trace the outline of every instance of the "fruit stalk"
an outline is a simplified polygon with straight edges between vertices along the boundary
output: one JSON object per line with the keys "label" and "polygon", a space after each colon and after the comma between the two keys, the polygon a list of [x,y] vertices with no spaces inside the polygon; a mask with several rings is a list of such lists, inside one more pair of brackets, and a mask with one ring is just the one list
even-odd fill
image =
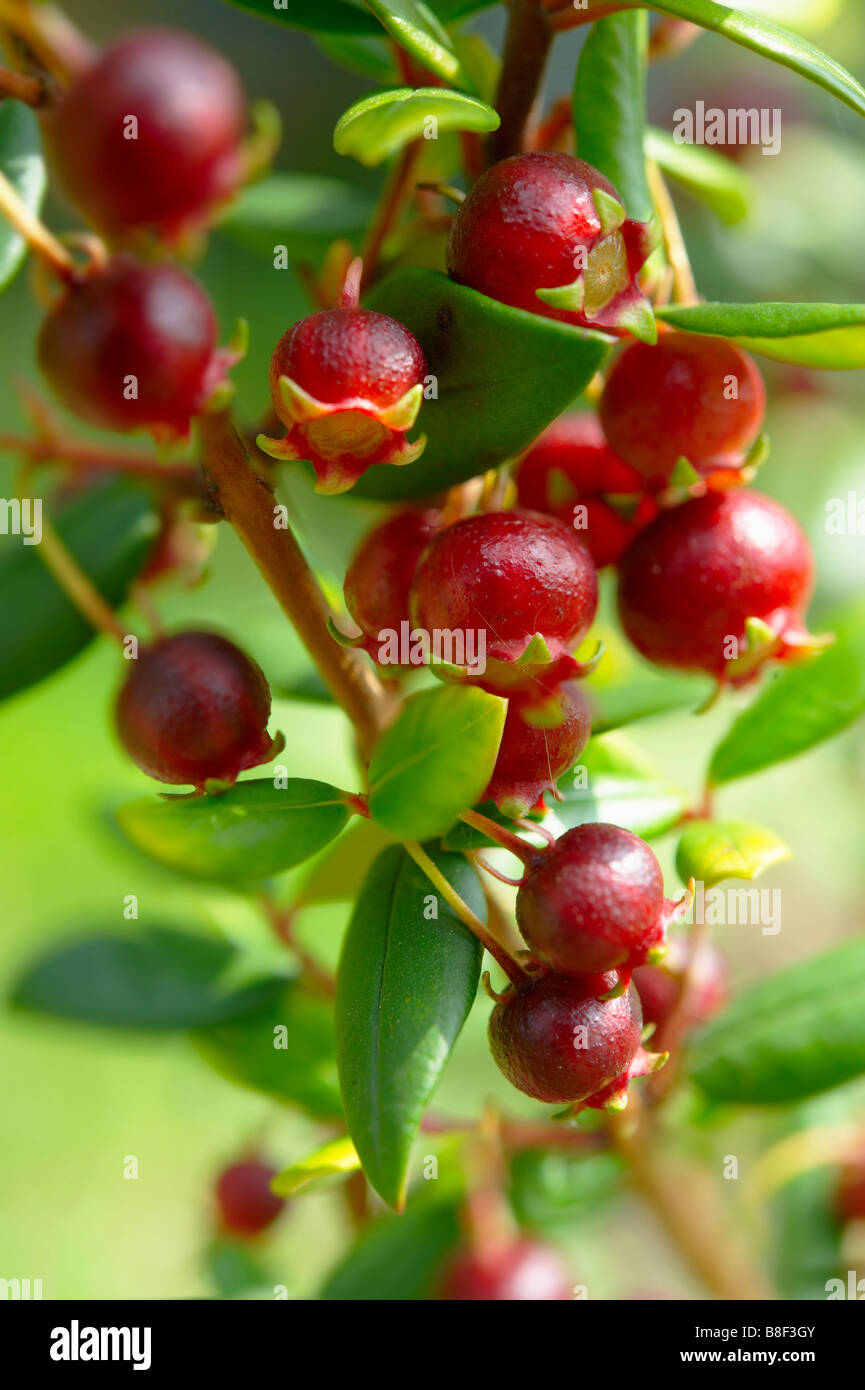
{"label": "fruit stalk", "polygon": [[38,107],[46,101],[46,86],[39,78],[25,75],[0,67],[0,99],[7,97],[19,100],[33,107]]}
{"label": "fruit stalk", "polygon": [[6,176],[0,171],[0,213],[27,243],[31,250],[42,258],[46,264],[62,281],[71,282],[76,274],[76,267],[71,255],[27,206]]}
{"label": "fruit stalk", "polygon": [[490,164],[524,150],[526,128],[543,76],[553,36],[538,0],[509,0],[509,17],[501,71],[494,105],[501,118],[500,127],[489,137],[488,148]]}
{"label": "fruit stalk", "polygon": [[122,645],[128,635],[115,613],[69,551],[48,519],[43,516],[41,541],[37,548],[41,559],[73,604],[96,631],[103,633]]}
{"label": "fruit stalk", "polygon": [[674,303],[689,305],[699,303],[699,298],[687,250],[673,201],[661,172],[654,160],[649,159],[646,163],[647,176],[652,200],[660,221],[665,251],[672,274],[672,298]]}

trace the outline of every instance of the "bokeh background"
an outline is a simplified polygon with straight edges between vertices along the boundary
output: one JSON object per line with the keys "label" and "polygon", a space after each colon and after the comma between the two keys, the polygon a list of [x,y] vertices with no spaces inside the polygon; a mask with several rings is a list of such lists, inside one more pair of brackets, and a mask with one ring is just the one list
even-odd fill
{"label": "bokeh background", "polygon": [[[249,1139],[258,1138],[280,1166],[300,1156],[322,1137],[312,1124],[218,1078],[184,1040],[87,1029],[4,1012],[0,1013],[0,1276],[42,1278],[45,1298],[178,1298],[215,1293],[201,1256],[210,1234],[209,1185],[215,1171]],[[0,709],[0,962],[4,997],[21,968],[50,942],[84,927],[121,926],[124,895],[137,894],[142,918],[221,933],[267,952],[274,950],[256,912],[241,895],[189,885],[135,855],[111,827],[111,807],[154,788],[119,752],[108,713],[120,675],[116,653],[101,641],[65,670]],[[674,109],[702,97],[708,104],[782,107],[783,149],[777,158],[738,152],[757,184],[757,206],[748,224],[727,230],[684,196],[678,201],[702,294],[719,298],[861,301],[865,179],[862,123],[829,95],[713,36],[703,36],[685,57],[651,70],[650,118],[669,129]],[[762,882],[783,889],[783,931],[774,937],[747,926],[719,931],[737,983],[751,982],[862,928],[865,893],[865,733],[860,725],[821,749],[723,791],[719,811],[774,827],[796,854]],[[339,114],[371,84],[338,68],[306,37],[214,0],[92,0],[65,6],[73,19],[100,41],[140,24],[169,23],[207,37],[238,65],[250,94],[272,99],[285,121],[279,168],[345,177],[373,190],[378,177],[333,153],[330,134]],[[811,624],[863,589],[865,537],[826,535],[825,501],[865,487],[865,397],[860,373],[815,375],[762,362],[769,384],[772,451],[759,485],[791,508],[812,535],[821,575]],[[616,1298],[653,1288],[681,1298],[701,1295],[635,1199],[557,1222],[553,1233],[593,1297]],[[275,340],[307,309],[291,274],[274,272],[270,259],[217,232],[199,270],[215,300],[225,338],[240,314],[252,323],[252,351],[236,372],[241,412],[258,419],[266,402],[266,368]],[[203,620],[239,635],[282,689],[305,670],[303,653],[229,529],[222,527],[209,582],[201,589],[162,588],[156,600],[168,624]],[[312,1297],[348,1239],[348,1222],[337,1196],[300,1198],[267,1247],[267,1265],[292,1298]],[[334,708],[277,698],[272,726],[285,730],[289,771],[353,786],[355,777],[345,722]],[[632,737],[671,779],[698,793],[710,749],[735,714],[736,696],[703,717],[665,716],[636,725]],[[303,475],[287,479],[284,496],[323,574],[338,584],[351,543],[375,514],[367,503],[315,498]],[[473,1116],[489,1095],[516,1113],[533,1109],[499,1079],[483,1040],[487,1008],[480,1002],[458,1047],[436,1105],[444,1113]],[[0,431],[23,426],[15,380],[37,381],[33,348],[39,316],[24,274],[0,303]],[[782,0],[762,8],[789,19],[797,12],[819,45],[861,77],[865,74],[865,8],[856,0]],[[770,1111],[704,1131],[696,1142],[707,1154],[736,1153],[744,1169],[781,1131]],[[318,907],[302,921],[305,939],[334,959],[347,910]],[[580,38],[572,33],[556,44],[547,97],[569,90]],[[851,1087],[811,1108],[814,1114],[863,1112],[865,1096]],[[45,217],[55,229],[75,225],[70,210],[52,199]],[[483,14],[475,25],[494,40],[501,34],[501,10]],[[669,892],[677,889],[669,842],[661,841]],[[123,1180],[126,1155],[139,1158],[139,1180]],[[0,492],[8,489],[13,463],[0,458]]]}

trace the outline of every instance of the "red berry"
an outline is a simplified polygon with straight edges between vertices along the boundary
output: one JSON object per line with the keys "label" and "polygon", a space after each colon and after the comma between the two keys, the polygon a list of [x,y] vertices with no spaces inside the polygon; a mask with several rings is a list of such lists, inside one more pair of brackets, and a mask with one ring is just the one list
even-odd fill
{"label": "red berry", "polygon": [[239,773],[269,760],[279,748],[267,732],[271,701],[269,686],[259,666],[232,643],[214,633],[188,630],[159,640],[140,651],[119,693],[116,711],[117,729],[126,751],[143,771],[162,782],[203,787],[211,779],[232,783]]}
{"label": "red berry", "polygon": [[246,121],[245,99],[235,71],[218,53],[190,35],[162,28],[128,34],[110,47],[89,69],[76,79],[46,123],[48,140],[61,183],[88,220],[107,233],[147,226],[170,238],[204,218],[212,206],[232,195],[243,176],[241,143]]}
{"label": "red berry", "polygon": [[863,1140],[861,1151],[857,1156],[849,1160],[842,1169],[837,1193],[836,1206],[842,1222],[865,1221],[865,1140]]}
{"label": "red berry", "polygon": [[376,660],[383,640],[379,634],[387,632],[400,633],[402,623],[409,621],[409,593],[421,555],[441,525],[441,513],[433,509],[398,511],[367,534],[351,560],[344,580],[344,596],[348,611],[367,639],[362,644]]}
{"label": "red berry", "polygon": [[704,477],[716,470],[742,469],[748,449],[760,431],[765,411],[765,391],[760,373],[750,356],[723,339],[665,331],[654,346],[638,343],[628,344],[608,374],[600,405],[601,421],[610,446],[648,482],[661,487],[668,482],[678,460],[683,457]]}
{"label": "red berry", "polygon": [[524,1238],[509,1243],[493,1245],[489,1250],[463,1251],[453,1257],[443,1270],[440,1281],[440,1298],[447,1301],[559,1301],[572,1299],[572,1288],[557,1252],[539,1242]]}
{"label": "red berry", "polygon": [[665,929],[674,913],[674,905],[664,897],[662,870],[652,850],[643,840],[625,829],[609,824],[584,824],[565,832],[548,849],[538,851],[531,861],[516,900],[516,914],[519,927],[533,955],[554,970],[573,975],[598,974],[616,969],[629,977],[632,968],[665,947]]}
{"label": "red berry", "polygon": [[453,279],[503,303],[561,321],[613,332],[627,331],[654,342],[656,331],[651,307],[637,285],[637,277],[655,242],[648,226],[628,219],[615,187],[593,167],[567,154],[530,153],[512,156],[492,166],[475,183],[454,218],[447,251],[448,271]]}
{"label": "red berry", "polygon": [[[749,489],[737,488],[721,494],[710,493],[662,513],[636,539],[620,563],[619,612],[625,633],[638,651],[653,662],[685,670],[704,671],[736,685],[753,678],[760,665],[771,656],[785,659],[813,648],[814,643],[805,630],[802,615],[812,589],[812,560],[807,538],[795,519],[779,503]],[[761,619],[777,639],[747,650],[747,619]]]}
{"label": "red berry", "polygon": [[[516,696],[511,697],[494,769],[483,799],[494,801],[500,810],[513,817],[524,816],[546,791],[553,792],[560,777],[571,768],[587,744],[591,731],[590,710],[577,682],[570,681],[557,688],[539,710]],[[542,725],[534,721],[543,717]]]}
{"label": "red berry", "polygon": [[122,253],[80,282],[70,286],[44,320],[38,342],[38,363],[62,403],[78,416],[103,428],[120,431],[146,429],[159,436],[186,435],[192,416],[201,410],[216,387],[224,380],[225,368],[234,358],[216,347],[217,324],[210,301],[198,283],[184,271],[167,264],[143,264]]}
{"label": "red berry", "polygon": [[216,1184],[216,1198],[221,1227],[226,1233],[243,1237],[257,1236],[274,1222],[286,1205],[285,1200],[271,1192],[270,1183],[278,1171],[254,1159],[232,1164],[222,1172]]}
{"label": "red berry", "polygon": [[[652,1046],[662,1052],[666,1047],[665,1029],[673,1014],[681,1009],[683,1026],[688,1029],[714,1016],[726,1003],[728,992],[728,971],[725,956],[710,942],[702,943],[691,961],[689,943],[681,936],[672,941],[663,965],[640,965],[633,972],[632,980],[640,995],[644,1024],[655,1024]],[[681,999],[686,968],[688,981],[687,999]]]}
{"label": "red berry", "polygon": [[400,323],[386,315],[353,307],[343,307],[312,314],[295,324],[277,344],[270,366],[270,388],[275,411],[290,431],[282,442],[259,438],[260,446],[276,458],[309,459],[317,472],[317,490],[330,493],[346,491],[373,464],[409,464],[423,452],[424,437],[410,445],[404,436],[414,425],[421,405],[427,368],[422,349],[412,333]]}

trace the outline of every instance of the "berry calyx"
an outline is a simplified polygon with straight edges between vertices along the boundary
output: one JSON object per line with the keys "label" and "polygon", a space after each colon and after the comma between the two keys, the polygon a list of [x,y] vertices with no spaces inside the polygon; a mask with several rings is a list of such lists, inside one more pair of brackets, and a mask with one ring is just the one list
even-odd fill
{"label": "berry calyx", "polygon": [[425,436],[410,444],[405,437],[414,426],[422,403],[427,366],[420,344],[406,327],[387,315],[349,305],[309,315],[291,328],[278,343],[271,360],[270,387],[274,410],[290,432],[281,442],[259,436],[259,447],[277,459],[309,459],[316,472],[318,492],[339,493],[348,490],[369,467],[379,464],[406,465],[418,458],[426,445]]}
{"label": "berry calyx", "polygon": [[654,343],[657,331],[651,306],[638,286],[637,275],[655,246],[656,234],[650,226],[627,218],[623,203],[612,184],[592,166],[567,154],[541,152],[514,155],[490,167],[472,187],[454,217],[447,250],[448,271],[452,278],[498,301],[554,319],[615,334],[629,333]]}
{"label": "berry calyx", "polygon": [[524,816],[535,806],[546,792],[555,793],[558,780],[574,763],[585,747],[591,734],[591,718],[588,705],[577,683],[571,680],[556,688],[540,709],[516,695],[510,698],[501,741],[490,782],[482,799],[493,801],[503,813],[514,818]]}
{"label": "berry calyx", "polygon": [[789,661],[809,655],[822,643],[808,634],[802,617],[812,589],[813,566],[809,543],[797,521],[779,503],[750,489],[737,488],[721,494],[710,493],[662,513],[634,541],[620,563],[619,612],[626,635],[639,652],[654,663],[690,671],[704,671],[729,684],[742,685],[753,679],[769,658]]}
{"label": "berry calyx", "polygon": [[43,321],[37,348],[39,365],[61,402],[80,418],[113,431],[146,430],[164,442],[188,434],[191,417],[201,411],[216,390],[227,385],[226,370],[236,359],[236,353],[216,347],[217,324],[210,300],[196,281],[184,271],[167,264],[144,264],[122,252],[78,282],[69,285]]}
{"label": "berry calyx", "polygon": [[280,750],[281,736],[274,740],[267,732],[272,697],[265,677],[258,665],[226,638],[204,631],[187,631],[165,637],[140,650],[119,693],[116,709],[116,725],[124,748],[142,771],[164,783],[192,785],[202,791],[211,783],[232,785],[239,773],[268,761]]}
{"label": "berry calyx", "polygon": [[741,470],[746,464],[748,451],[760,432],[765,412],[765,390],[759,370],[749,355],[725,340],[669,331],[662,333],[654,346],[638,343],[628,344],[609,370],[599,408],[601,421],[609,446],[651,485],[662,488],[669,482],[680,459],[684,459],[704,478],[731,470]]}
{"label": "berry calyx", "polygon": [[644,1024],[653,1024],[652,1046],[663,1051],[668,1044],[667,1025],[677,1015],[683,1032],[711,1018],[722,1009],[728,998],[729,972],[725,958],[713,943],[705,941],[698,945],[693,955],[686,939],[677,936],[670,944],[668,953],[661,965],[639,965],[633,972],[632,981],[640,996]]}
{"label": "berry calyx", "polygon": [[220,1175],[214,1188],[220,1227],[226,1234],[247,1238],[258,1236],[273,1224],[286,1206],[286,1201],[272,1192],[270,1184],[278,1171],[257,1160],[247,1160],[230,1165]]}
{"label": "berry calyx", "polygon": [[164,28],[130,33],[111,46],[71,86],[46,122],[47,141],[58,174],[69,196],[91,224],[110,234],[137,228],[154,228],[163,239],[174,239],[205,218],[212,208],[232,195],[243,177],[242,141],[246,122],[245,97],[234,69],[216,51],[189,35]]}
{"label": "berry calyx", "polygon": [[441,526],[441,513],[434,509],[398,511],[367,534],[352,557],[344,580],[344,597],[349,613],[364,635],[358,643],[376,660],[393,667],[386,660],[389,633],[401,634],[401,624],[409,622],[409,594],[420,557]]}
{"label": "berry calyx", "polygon": [[494,1244],[487,1248],[461,1251],[451,1258],[442,1270],[439,1281],[439,1297],[445,1301],[559,1301],[572,1299],[572,1291],[567,1274],[556,1251],[539,1241],[524,1238]]}

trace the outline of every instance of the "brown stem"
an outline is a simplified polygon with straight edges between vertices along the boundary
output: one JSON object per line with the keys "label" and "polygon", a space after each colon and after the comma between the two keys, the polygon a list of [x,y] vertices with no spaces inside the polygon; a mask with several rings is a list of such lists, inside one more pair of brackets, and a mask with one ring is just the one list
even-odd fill
{"label": "brown stem", "polygon": [[412,177],[423,146],[423,141],[413,141],[402,150],[389,177],[372,223],[368,231],[362,254],[364,266],[363,273],[363,287],[368,288],[375,280],[384,242],[396,224],[404,206],[410,196]]}
{"label": "brown stem", "polygon": [[78,445],[51,438],[29,437],[0,433],[0,451],[9,451],[25,456],[31,465],[50,463],[87,470],[123,473],[157,483],[164,483],[188,496],[200,496],[202,492],[200,470],[192,465],[162,463],[157,459],[119,450],[91,445]]}
{"label": "brown stem", "polygon": [[295,912],[290,908],[282,908],[268,893],[262,893],[259,897],[259,902],[265,915],[279,938],[293,953],[297,958],[309,983],[329,998],[335,996],[336,984],[334,976],[309,953],[298,940],[294,927]]}
{"label": "brown stem", "polygon": [[494,105],[501,119],[500,127],[489,136],[488,151],[491,163],[522,151],[524,147],[527,126],[542,80],[553,36],[552,31],[540,7],[540,0],[508,0],[509,16],[501,71]]}
{"label": "brown stem", "polygon": [[17,99],[35,108],[44,104],[47,99],[47,91],[45,83],[39,78],[25,75],[0,67],[0,99],[7,98]]}
{"label": "brown stem", "polygon": [[586,8],[575,8],[572,0],[541,0],[542,7],[549,16],[549,23],[555,32],[585,25],[612,14],[626,9],[641,8],[644,0],[589,0]]}
{"label": "brown stem", "polygon": [[212,484],[211,495],[240,538],[310,653],[327,687],[354,723],[363,753],[368,754],[387,720],[389,698],[374,671],[358,652],[341,647],[330,635],[327,625],[331,612],[291,529],[277,526],[273,490],[250,466],[248,453],[227,411],[199,416],[205,471]]}
{"label": "brown stem", "polygon": [[[605,1133],[582,1130],[562,1124],[539,1121],[512,1121],[504,1119],[499,1126],[503,1144],[511,1152],[536,1149],[557,1149],[573,1152],[595,1153],[604,1150],[609,1146]],[[422,1120],[421,1131],[433,1134],[446,1134],[475,1131],[477,1125],[475,1121],[449,1120],[428,1115]]]}
{"label": "brown stem", "polygon": [[34,5],[24,4],[19,0],[0,0],[0,26],[22,43],[42,68],[65,84],[73,79],[94,61],[95,50],[86,38],[60,10],[46,4]]}

